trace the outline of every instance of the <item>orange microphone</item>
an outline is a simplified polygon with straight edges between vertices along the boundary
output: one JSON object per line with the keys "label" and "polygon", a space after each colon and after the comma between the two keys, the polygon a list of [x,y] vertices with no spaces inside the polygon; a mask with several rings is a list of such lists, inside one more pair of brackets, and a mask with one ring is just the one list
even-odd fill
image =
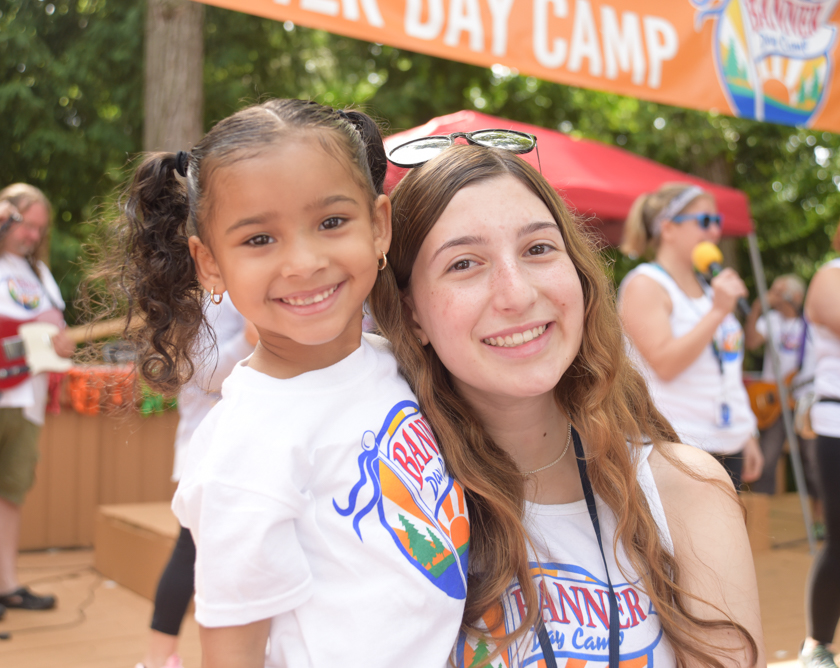
{"label": "orange microphone", "polygon": [[[692,251],[692,263],[696,271],[708,277],[712,278],[718,275],[723,269],[722,263],[724,258],[720,249],[714,244],[708,241],[704,241],[697,244]],[[750,313],[750,306],[746,299],[742,297],[738,299],[737,304],[740,310],[746,315]]]}

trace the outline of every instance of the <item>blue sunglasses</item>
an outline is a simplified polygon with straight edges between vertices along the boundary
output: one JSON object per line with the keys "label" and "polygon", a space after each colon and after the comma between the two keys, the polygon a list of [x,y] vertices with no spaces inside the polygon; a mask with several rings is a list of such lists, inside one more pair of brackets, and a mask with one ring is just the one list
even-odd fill
{"label": "blue sunglasses", "polygon": [[681,223],[690,220],[695,220],[701,229],[706,230],[712,225],[722,226],[723,218],[722,214],[710,214],[700,213],[698,214],[685,214],[674,216],[671,220],[676,223]]}

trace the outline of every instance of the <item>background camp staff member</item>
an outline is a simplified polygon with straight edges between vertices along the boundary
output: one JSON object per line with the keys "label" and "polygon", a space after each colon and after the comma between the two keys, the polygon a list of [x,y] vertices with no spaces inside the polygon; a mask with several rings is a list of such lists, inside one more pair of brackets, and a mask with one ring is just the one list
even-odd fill
{"label": "background camp staff member", "polygon": [[[811,281],[805,303],[805,315],[812,327],[816,362],[815,389],[818,398],[811,410],[811,427],[817,435],[816,464],[826,532],[823,547],[813,564],[810,578],[807,605],[809,635],[803,646],[800,660],[805,668],[835,668],[835,663],[828,645],[832,642],[840,616],[840,483],[840,363],[840,258],[829,261],[822,267]],[[840,254],[840,225],[833,240],[833,248]]]}
{"label": "background camp staff member", "polygon": [[[38,443],[48,397],[48,373],[29,378],[0,394],[0,615],[7,608],[42,610],[54,607],[55,597],[36,595],[18,582],[16,566],[20,527],[20,510],[26,494],[32,486],[39,454]],[[44,241],[47,236],[52,210],[49,202],[40,189],[20,183],[0,190],[0,317],[22,321],[38,320],[64,327],[63,312],[65,306],[58,287],[42,258],[46,256]],[[75,345],[60,332],[52,339],[56,352],[63,357],[71,357]]]}
{"label": "background camp staff member", "polygon": [[[246,322],[229,300],[223,300],[221,304],[214,304],[208,297],[205,302],[206,327],[201,331],[197,351],[204,351],[195,375],[181,390],[178,396],[179,421],[174,443],[175,453],[172,480],[179,482],[193,433],[221,397],[221,384],[237,364],[252,353],[258,336],[252,327],[246,327]],[[194,593],[196,549],[189,529],[181,527],[174,549],[158,583],[149,639],[144,659],[136,668],[183,668],[177,652],[179,631]]]}
{"label": "background camp staff member", "polygon": [[643,194],[634,203],[626,223],[622,252],[639,258],[652,249],[656,260],[640,265],[626,276],[619,289],[620,315],[637,360],[647,377],[653,399],[683,441],[712,453],[725,465],[737,489],[742,481],[754,481],[761,473],[763,459],[755,436],[756,424],[742,380],[743,330],[733,314],[738,299],[747,295],[746,288],[737,273],[728,268],[712,279],[710,287],[695,272],[692,262],[692,250],[701,241],[719,242],[722,224],[712,195],[696,186],[683,184],[665,184],[655,193]]}
{"label": "background camp staff member", "polygon": [[[806,289],[805,282],[793,273],[777,277],[766,294],[771,311],[762,316],[760,300],[756,299],[745,322],[745,339],[747,348],[753,350],[765,345],[761,379],[766,383],[777,384],[769,346],[767,341],[771,331],[774,338],[774,346],[778,353],[782,379],[790,388],[793,399],[798,399],[813,386],[814,374],[814,353],[811,330],[801,313]],[[765,494],[774,494],[776,490],[777,465],[787,438],[781,413],[773,423],[760,430],[759,441],[764,459],[763,471],[759,479],[750,484],[750,491]],[[812,439],[799,438],[809,496],[815,499],[817,492],[814,478],[813,451],[815,444]]]}

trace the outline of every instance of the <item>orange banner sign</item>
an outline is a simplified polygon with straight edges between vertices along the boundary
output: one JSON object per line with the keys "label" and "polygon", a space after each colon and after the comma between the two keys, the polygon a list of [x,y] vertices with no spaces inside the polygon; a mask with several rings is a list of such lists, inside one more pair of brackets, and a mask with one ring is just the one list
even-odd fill
{"label": "orange banner sign", "polygon": [[648,100],[785,124],[840,131],[840,91],[832,83],[837,61],[838,0],[201,0],[214,5],[432,55],[488,67],[497,63],[549,81],[624,94]]}

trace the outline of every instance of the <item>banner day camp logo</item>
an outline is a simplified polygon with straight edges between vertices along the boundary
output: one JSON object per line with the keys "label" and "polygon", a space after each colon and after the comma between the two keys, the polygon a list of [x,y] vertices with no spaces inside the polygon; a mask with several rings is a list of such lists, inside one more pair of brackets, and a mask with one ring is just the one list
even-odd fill
{"label": "banner day camp logo", "polygon": [[[581,566],[555,563],[539,565],[531,562],[531,571],[542,601],[542,615],[558,668],[606,668],[609,664],[609,590],[607,584]],[[619,613],[619,644],[622,668],[654,668],[654,656],[657,650],[670,652],[660,646],[664,634],[649,599],[633,582],[614,583]],[[518,668],[522,667],[545,668],[546,664],[536,634],[530,633],[489,664],[491,668]],[[460,668],[472,668],[479,665],[493,650],[484,639],[467,638],[462,632],[456,648],[456,665]],[[495,634],[507,633],[518,627],[524,614],[524,601],[517,583],[508,589],[503,606],[504,623]]]}
{"label": "banner day camp logo", "polygon": [[359,479],[350,492],[348,501],[334,500],[333,505],[338,513],[352,519],[354,530],[361,540],[365,538],[360,522],[373,512],[393,539],[395,546],[414,567],[433,584],[452,598],[463,600],[466,595],[469,531],[466,504],[463,489],[449,476],[431,429],[414,401],[402,401],[392,408],[378,432],[366,431],[362,439],[362,451],[358,457]]}
{"label": "banner day camp logo", "polygon": [[718,76],[734,115],[790,125],[809,126],[827,100],[833,74],[833,60],[837,37],[837,26],[830,21],[838,0],[704,0],[691,0],[698,10],[697,21],[711,20],[715,21],[714,48]]}
{"label": "banner day camp logo", "polygon": [[650,101],[768,121],[840,132],[840,91],[833,90],[832,79],[836,70],[836,34],[840,16],[837,0],[196,0],[232,9],[451,60],[492,68],[502,76],[517,73],[559,83],[621,94]]}

